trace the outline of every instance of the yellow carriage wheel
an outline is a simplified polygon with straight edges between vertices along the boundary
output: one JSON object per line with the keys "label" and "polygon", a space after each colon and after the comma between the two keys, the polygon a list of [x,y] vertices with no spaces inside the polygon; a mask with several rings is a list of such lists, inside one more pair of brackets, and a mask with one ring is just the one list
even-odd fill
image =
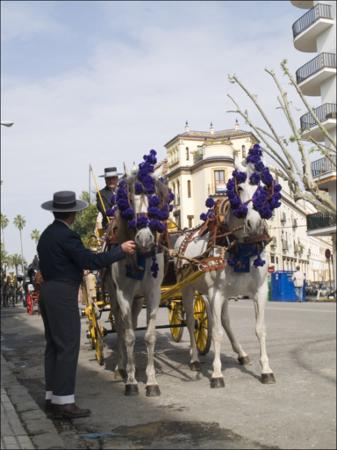
{"label": "yellow carriage wheel", "polygon": [[199,354],[203,355],[207,354],[210,348],[211,342],[211,335],[210,312],[210,308],[209,303],[207,297],[200,294],[196,292],[194,303],[194,318],[196,323],[194,332],[196,343],[198,350]]}
{"label": "yellow carriage wheel", "polygon": [[181,340],[183,332],[183,327],[172,327],[172,325],[181,325],[183,322],[183,316],[184,314],[181,300],[173,300],[170,302],[169,309],[169,325],[171,326],[170,330],[171,334],[172,337],[175,342],[179,342]]}

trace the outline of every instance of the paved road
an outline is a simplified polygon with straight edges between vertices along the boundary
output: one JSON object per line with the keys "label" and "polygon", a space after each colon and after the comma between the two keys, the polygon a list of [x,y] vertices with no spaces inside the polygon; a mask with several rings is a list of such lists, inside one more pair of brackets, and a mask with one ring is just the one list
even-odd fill
{"label": "paved road", "polygon": [[[77,398],[79,404],[92,409],[92,417],[70,422],[54,422],[67,448],[98,448],[109,449],[132,448],[236,448],[333,449],[336,445],[336,304],[270,302],[267,309],[268,353],[277,381],[276,385],[262,385],[259,381],[259,351],[255,335],[253,306],[249,299],[230,303],[232,326],[245,350],[249,353],[252,363],[246,368],[239,366],[226,338],[224,340],[222,359],[226,385],[225,389],[210,389],[209,380],[211,373],[212,351],[202,359],[202,371],[200,375],[190,371],[188,365],[188,342],[186,329],[178,345],[170,339],[169,330],[159,330],[157,343],[156,365],[162,396],[155,398],[145,397],[144,375],[146,352],[143,338],[144,332],[137,332],[137,360],[140,395],[136,397],[124,397],[124,384],[113,376],[116,335],[105,336],[105,367],[98,366],[85,336],[86,320],[82,319],[82,343],[78,375]],[[16,365],[16,374],[38,404],[43,405],[43,369],[42,362],[44,341],[40,316],[27,316],[24,311],[5,309],[2,313],[2,353]],[[167,323],[167,310],[161,309],[158,324]]]}

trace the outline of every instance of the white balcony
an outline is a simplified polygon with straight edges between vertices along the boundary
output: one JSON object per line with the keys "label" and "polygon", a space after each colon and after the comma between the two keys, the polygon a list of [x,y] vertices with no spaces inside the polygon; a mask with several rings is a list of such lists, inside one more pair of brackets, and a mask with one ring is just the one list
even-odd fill
{"label": "white balcony", "polygon": [[336,216],[331,215],[322,213],[316,213],[307,215],[307,234],[310,236],[330,236],[336,233]]}
{"label": "white balcony", "polygon": [[[321,189],[325,189],[331,194],[336,191],[336,165],[331,162],[328,158],[324,157],[319,159],[312,162],[311,165],[311,169],[313,177]],[[336,161],[336,157],[333,155],[331,155],[332,160]]]}
{"label": "white balcony", "polygon": [[305,52],[317,52],[317,37],[323,32],[329,28],[334,24],[334,19],[333,19],[330,5],[320,3],[317,4],[307,12],[294,23],[292,28],[293,30],[294,45],[297,50]]}
{"label": "white balcony", "polygon": [[[314,109],[314,111],[322,125],[323,125],[328,132],[332,132],[336,127],[336,104],[330,103],[325,103],[319,107]],[[300,123],[302,134],[303,139],[308,139],[311,137],[318,141],[324,141],[325,137],[320,129],[311,113],[307,113],[300,117]]]}
{"label": "white balcony", "polygon": [[321,53],[296,71],[296,76],[297,82],[303,94],[309,96],[321,96],[320,88],[323,82],[328,79],[336,75],[336,55],[333,53]]}

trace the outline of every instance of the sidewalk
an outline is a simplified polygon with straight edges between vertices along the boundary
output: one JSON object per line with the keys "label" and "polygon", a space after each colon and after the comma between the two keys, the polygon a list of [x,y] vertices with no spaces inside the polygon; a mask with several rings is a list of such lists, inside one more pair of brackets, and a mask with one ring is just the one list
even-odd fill
{"label": "sidewalk", "polygon": [[53,423],[40,408],[31,396],[26,388],[18,381],[13,372],[13,367],[11,363],[6,361],[1,353],[1,449],[15,450],[22,449],[65,449],[64,444],[57,431]]}

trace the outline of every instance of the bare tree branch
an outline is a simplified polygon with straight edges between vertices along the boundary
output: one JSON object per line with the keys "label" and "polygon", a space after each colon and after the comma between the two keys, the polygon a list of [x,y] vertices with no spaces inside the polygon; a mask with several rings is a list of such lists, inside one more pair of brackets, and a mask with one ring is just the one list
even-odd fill
{"label": "bare tree branch", "polygon": [[[294,196],[295,201],[302,199],[310,203],[319,211],[332,214],[336,214],[336,206],[327,192],[320,190],[318,185],[313,178],[311,168],[311,164],[308,151],[302,143],[303,139],[302,135],[297,128],[295,120],[292,114],[287,92],[282,88],[278,79],[272,70],[264,69],[273,79],[280,94],[278,101],[285,116],[292,132],[292,137],[288,140],[280,137],[277,133],[271,122],[253,94],[243,85],[236,75],[229,75],[228,77],[231,83],[238,84],[241,88],[251,100],[261,115],[271,132],[269,132],[255,125],[250,119],[247,111],[243,111],[234,99],[229,94],[228,96],[237,108],[235,111],[226,111],[229,112],[234,112],[241,115],[245,121],[255,132],[258,137],[265,146],[264,150],[266,154],[272,158],[281,169],[273,169],[288,182],[290,189]],[[332,153],[330,148],[313,140],[312,141],[316,146],[315,150],[320,152],[326,156],[336,166]],[[301,170],[293,156],[293,149],[288,149],[289,141],[294,142],[297,148],[302,164]],[[316,115],[313,114],[314,119],[319,121]],[[301,185],[303,183],[305,190]]]}
{"label": "bare tree branch", "polygon": [[317,124],[317,125],[326,138],[330,141],[334,148],[336,148],[336,142],[328,132],[319,119],[316,114],[313,108],[311,107],[302,93],[295,80],[289,71],[286,60],[285,60],[281,62],[281,66],[284,72],[287,76],[290,81],[290,82],[295,88],[305,106],[310,113]]}

